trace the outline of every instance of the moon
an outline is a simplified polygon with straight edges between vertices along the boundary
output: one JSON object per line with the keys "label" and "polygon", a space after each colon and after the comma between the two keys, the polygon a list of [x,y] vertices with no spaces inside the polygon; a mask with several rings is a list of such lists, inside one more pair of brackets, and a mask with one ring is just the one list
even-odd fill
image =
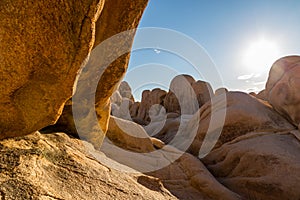
{"label": "moon", "polygon": [[251,43],[250,44],[246,50],[243,56],[242,61],[244,65],[245,66],[252,72],[254,73],[258,73],[263,72],[270,69],[271,65],[279,58],[280,54],[279,48],[278,44],[274,41],[263,38],[255,41]]}

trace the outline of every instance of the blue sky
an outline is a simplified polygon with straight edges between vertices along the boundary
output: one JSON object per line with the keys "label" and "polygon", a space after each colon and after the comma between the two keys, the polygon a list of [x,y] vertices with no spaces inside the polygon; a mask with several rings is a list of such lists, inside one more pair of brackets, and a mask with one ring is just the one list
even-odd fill
{"label": "blue sky", "polygon": [[[158,87],[167,90],[171,79],[178,74],[190,74],[197,79],[203,79],[211,83],[214,89],[223,86],[231,90],[256,91],[263,89],[271,63],[281,56],[295,54],[300,54],[300,1],[298,0],[224,0],[187,0],[183,1],[175,0],[150,0],[139,27],[156,27],[174,30],[195,41],[207,52],[215,66],[205,63],[201,64],[205,67],[215,73],[214,68],[219,72],[222,82],[214,80],[213,76],[204,74],[199,75],[199,71],[205,73],[205,70],[199,69],[197,73],[191,63],[169,52],[160,49],[160,43],[157,41],[157,48],[137,50],[132,53],[127,75],[124,79],[129,82],[134,92],[134,96],[139,100],[142,90]],[[149,35],[149,40],[156,40]],[[180,41],[173,41],[174,44]]]}

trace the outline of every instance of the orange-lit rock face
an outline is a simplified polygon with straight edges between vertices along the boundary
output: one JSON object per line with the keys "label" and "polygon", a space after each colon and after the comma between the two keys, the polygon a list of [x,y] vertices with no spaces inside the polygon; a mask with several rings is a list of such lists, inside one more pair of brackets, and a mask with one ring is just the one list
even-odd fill
{"label": "orange-lit rock face", "polygon": [[[110,113],[110,98],[125,74],[129,62],[131,46],[134,38],[135,31],[128,31],[137,28],[143,12],[147,4],[148,0],[139,0],[135,1],[125,0],[110,0],[105,2],[103,10],[96,24],[95,43],[88,62],[80,74],[77,84],[76,92],[72,99],[72,104],[65,106],[63,114],[56,124],[56,130],[65,131],[73,135],[79,134],[80,138],[85,139],[90,142],[96,147],[99,148],[107,130]],[[73,121],[74,107],[81,115],[77,118],[75,126]],[[97,118],[95,122],[93,118],[96,111]],[[115,36],[127,30],[126,34]],[[96,91],[93,90],[93,86],[96,86]],[[95,111],[91,107],[95,106]],[[121,54],[121,57],[115,56]],[[105,44],[103,49],[103,44]]]}
{"label": "orange-lit rock face", "polygon": [[300,92],[299,94],[300,88],[300,56],[289,56],[280,59],[274,63],[270,71],[269,77],[268,81],[266,85],[266,91],[269,101],[276,110],[287,118],[295,124],[293,125],[299,126],[300,120]]}
{"label": "orange-lit rock face", "polygon": [[0,75],[1,79],[0,88],[0,139],[28,134],[54,123],[60,115],[65,101],[71,97],[73,86],[77,72],[89,53],[93,45],[94,40],[95,22],[100,13],[102,0],[74,0],[68,1],[2,0],[0,4]]}

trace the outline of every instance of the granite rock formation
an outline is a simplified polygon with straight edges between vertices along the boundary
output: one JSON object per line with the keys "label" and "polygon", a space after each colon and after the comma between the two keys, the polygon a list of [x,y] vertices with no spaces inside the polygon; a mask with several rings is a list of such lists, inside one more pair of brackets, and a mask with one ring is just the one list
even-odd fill
{"label": "granite rock formation", "polygon": [[295,126],[299,126],[300,122],[300,96],[299,92],[300,86],[300,56],[288,56],[280,59],[275,62],[272,67],[270,71],[268,80],[266,84],[266,92],[268,100],[273,107],[280,113],[292,122]]}
{"label": "granite rock formation", "polygon": [[104,0],[72,1],[59,1],[55,2],[45,1],[35,1],[5,0],[0,2],[0,74],[1,78],[0,91],[1,96],[0,103],[0,139],[24,135],[29,134],[46,126],[55,123],[62,111],[64,104],[72,95],[73,85],[78,71],[83,64],[94,44],[95,23],[102,10]]}
{"label": "granite rock formation", "polygon": [[130,86],[126,81],[122,81],[119,86],[118,89],[118,90],[120,94],[123,98],[127,98],[132,100],[134,103],[134,99],[132,94],[132,90]]}
{"label": "granite rock formation", "polygon": [[[135,33],[135,29],[138,25],[143,12],[147,4],[147,0],[130,1],[118,0],[110,0],[105,3],[102,13],[96,24],[95,44],[90,56],[89,61],[81,72],[76,85],[76,92],[69,104],[65,106],[61,117],[56,124],[54,129],[58,131],[61,130],[69,130],[68,134],[75,135],[92,143],[96,148],[100,148],[102,142],[105,136],[107,130],[110,113],[110,97],[117,88],[127,69],[131,47]],[[75,113],[76,120],[73,115],[75,109]]]}
{"label": "granite rock formation", "polygon": [[192,87],[192,85],[196,82],[192,76],[188,75],[179,75],[175,77],[174,77],[171,82],[169,87],[169,91],[165,98],[164,102],[164,106],[166,110],[169,114],[169,112],[184,114],[194,114],[199,108],[199,106],[195,92]]}
{"label": "granite rock formation", "polygon": [[166,96],[167,92],[158,88],[156,89],[151,90],[153,91],[147,90],[143,91],[142,95],[142,99],[140,104],[139,107],[138,113],[136,117],[137,118],[142,121],[146,124],[150,122],[151,120],[149,114],[149,112],[152,106],[157,105],[163,105],[165,96]]}
{"label": "granite rock formation", "polygon": [[300,197],[300,193],[296,186],[300,179],[300,161],[299,157],[300,149],[300,132],[298,131],[288,131],[279,133],[269,132],[254,132],[237,138],[223,145],[219,148],[214,150],[203,159],[202,160],[209,170],[223,185],[247,199],[268,199],[272,200],[289,199],[297,199]]}
{"label": "granite rock formation", "polygon": [[[143,173],[156,178],[164,185],[162,186],[179,199],[227,199],[229,200],[242,199],[241,196],[229,190],[219,183],[211,174],[202,163],[200,160],[189,154],[178,150],[170,146],[166,146],[160,143],[160,152],[156,153],[154,152],[142,153],[138,154],[134,153],[131,154],[126,151],[118,150],[119,146],[118,147],[111,145],[109,141],[105,140],[101,149],[110,158],[112,158],[118,162],[131,167],[141,167],[141,168],[150,171]],[[123,146],[132,146],[132,142],[135,141],[135,146],[143,146],[145,141],[127,138],[127,140],[123,140]],[[156,169],[161,163],[169,163],[167,166]],[[151,139],[154,147],[159,141]],[[171,163],[172,157],[179,157]],[[132,123],[127,120],[122,123]],[[147,146],[150,144],[147,141]]]}
{"label": "granite rock formation", "polygon": [[[147,0],[116,0],[60,1],[38,1],[2,0],[0,4],[0,73],[1,77],[0,122],[0,199],[127,199],[226,199],[230,200],[247,199],[269,199],[276,200],[300,198],[298,186],[300,181],[300,115],[300,97],[298,93],[300,82],[300,56],[290,56],[282,58],[273,64],[266,87],[260,94],[236,92],[229,92],[225,89],[218,89],[214,95],[210,84],[203,81],[196,81],[190,75],[179,75],[172,79],[169,92],[158,89],[144,91],[142,101],[135,103],[128,83],[120,83],[126,71],[136,27],[147,4]],[[42,131],[36,131],[46,126]]]}
{"label": "granite rock formation", "polygon": [[[172,80],[170,84],[170,88],[169,92],[167,92],[158,88],[153,89],[152,91],[148,90],[143,91],[142,96],[141,102],[133,102],[133,104],[130,104],[128,109],[132,120],[139,124],[143,125],[147,125],[152,122],[162,119],[159,116],[156,120],[155,118],[160,112],[162,107],[167,115],[176,115],[176,117],[180,116],[181,114],[186,115],[191,115],[195,113],[202,106],[211,99],[214,95],[213,91],[209,83],[199,80],[195,81],[193,77],[189,75],[178,75]],[[120,95],[116,93],[112,98],[116,104],[120,104]],[[115,116],[126,119],[117,112]],[[150,116],[151,109],[155,112],[157,109],[157,113],[152,113],[152,119]],[[128,96],[132,96],[132,94],[130,95],[128,91]],[[131,88],[126,85],[127,88]],[[160,107],[156,106],[160,104]],[[172,116],[167,118],[173,118]],[[113,106],[114,108],[117,106]]]}
{"label": "granite rock formation", "polygon": [[4,140],[0,142],[0,147],[1,151],[0,156],[1,163],[0,180],[0,198],[8,200],[35,199],[61,199],[70,200],[95,199],[108,200],[113,198],[122,200],[135,199],[150,199],[154,200],[159,199],[178,199],[169,192],[157,178],[145,175],[133,170],[133,168],[131,173],[124,173],[106,165],[107,162],[120,167],[125,167],[108,158],[102,153],[95,150],[91,144],[77,139],[70,139],[65,133],[59,133],[43,135],[37,132],[28,136]]}
{"label": "granite rock formation", "polygon": [[115,117],[111,115],[108,128],[107,137],[114,145],[118,146],[123,149],[138,152],[145,153],[150,152],[155,150],[155,149],[152,143],[151,139],[145,131],[141,126],[133,122]]}
{"label": "granite rock formation", "polygon": [[217,96],[221,95],[225,93],[225,95],[228,91],[228,89],[226,88],[218,88],[215,92],[215,96]]}
{"label": "granite rock formation", "polygon": [[[241,136],[253,131],[258,132],[268,131],[277,132],[287,131],[296,129],[285,118],[280,115],[268,104],[248,94],[240,92],[229,92],[225,95],[219,95],[212,99],[212,103],[207,103],[200,109],[198,113],[193,116],[186,128],[185,131],[182,131],[183,137],[190,138],[189,133],[194,132],[197,128],[197,133],[191,146],[188,151],[192,153],[193,155],[198,156],[200,148],[205,137],[209,136],[212,141],[207,141],[213,143],[214,135],[221,133],[214,147],[217,148],[228,142],[233,141],[236,137]],[[222,114],[226,114],[224,119],[224,123],[218,124],[212,124],[213,128],[209,130],[210,121],[221,120]]]}

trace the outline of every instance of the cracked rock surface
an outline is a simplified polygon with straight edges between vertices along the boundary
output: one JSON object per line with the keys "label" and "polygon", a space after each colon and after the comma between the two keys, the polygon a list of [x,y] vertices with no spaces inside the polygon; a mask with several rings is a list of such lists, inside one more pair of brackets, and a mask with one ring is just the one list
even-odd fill
{"label": "cracked rock surface", "polygon": [[[59,133],[43,135],[38,132],[27,136],[0,141],[0,199],[11,200],[36,199],[57,199],[61,200],[104,199],[177,199],[166,190],[159,180],[156,178],[138,173],[122,173],[100,163],[103,161],[114,163],[102,153],[95,151],[91,144],[76,139],[72,139],[63,133]],[[97,160],[90,153],[97,156]]]}

